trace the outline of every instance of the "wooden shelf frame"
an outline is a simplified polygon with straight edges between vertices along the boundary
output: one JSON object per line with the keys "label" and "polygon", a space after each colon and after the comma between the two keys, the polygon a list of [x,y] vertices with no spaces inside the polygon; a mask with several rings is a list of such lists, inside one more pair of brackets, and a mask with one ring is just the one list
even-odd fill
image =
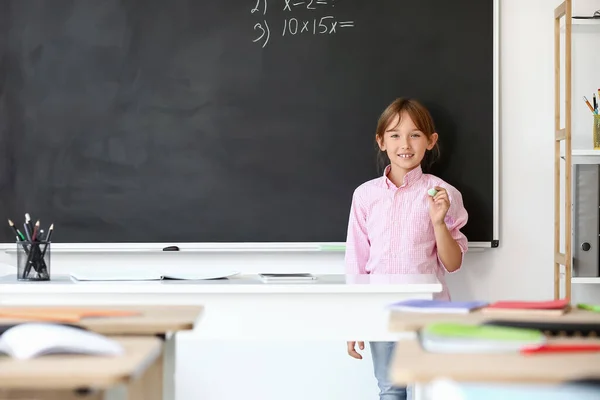
{"label": "wooden shelf frame", "polygon": [[[559,299],[561,295],[560,287],[561,275],[561,265],[565,266],[565,298],[571,300],[572,262],[572,190],[571,182],[572,164],[571,158],[572,154],[571,108],[572,92],[571,68],[572,58],[571,54],[572,40],[572,0],[565,0],[555,9],[554,16],[555,21],[554,25],[555,37],[554,49],[555,79],[555,147],[554,217],[554,298]],[[565,218],[564,241],[564,254],[560,250],[560,217],[561,161],[561,141],[565,142],[564,158],[565,162],[565,176],[564,205]],[[564,24],[565,46],[565,66],[564,70],[565,84],[565,117],[563,128],[560,114],[561,106],[560,86],[561,82],[561,18],[565,18]]]}

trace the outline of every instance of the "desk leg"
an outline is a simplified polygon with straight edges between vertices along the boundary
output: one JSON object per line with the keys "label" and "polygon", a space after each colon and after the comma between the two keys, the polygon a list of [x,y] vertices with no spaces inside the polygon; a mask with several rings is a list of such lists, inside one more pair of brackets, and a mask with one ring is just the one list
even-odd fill
{"label": "desk leg", "polygon": [[168,333],[165,338],[164,347],[163,346],[164,351],[163,355],[164,359],[163,366],[163,400],[175,400],[176,398],[175,388],[176,348],[176,334],[172,333]]}
{"label": "desk leg", "polygon": [[144,373],[142,376],[135,379],[128,383],[126,389],[126,400],[163,400],[163,370],[164,352]]}

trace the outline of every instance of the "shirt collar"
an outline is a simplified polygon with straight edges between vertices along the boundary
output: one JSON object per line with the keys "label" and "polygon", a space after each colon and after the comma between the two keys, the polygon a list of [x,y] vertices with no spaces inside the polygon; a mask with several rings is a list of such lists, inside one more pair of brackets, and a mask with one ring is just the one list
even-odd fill
{"label": "shirt collar", "polygon": [[[403,184],[400,186],[406,186],[412,183],[417,181],[421,178],[423,174],[421,166],[420,165],[414,169],[410,171],[405,175]],[[388,174],[391,169],[391,165],[388,165],[385,169],[383,175],[384,181],[388,188],[396,188],[393,182],[388,178]]]}

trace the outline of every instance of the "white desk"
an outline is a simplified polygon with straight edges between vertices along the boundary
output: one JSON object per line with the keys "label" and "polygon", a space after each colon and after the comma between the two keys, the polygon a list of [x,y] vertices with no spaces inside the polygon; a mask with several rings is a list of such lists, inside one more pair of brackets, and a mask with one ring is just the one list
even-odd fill
{"label": "white desk", "polygon": [[201,305],[205,307],[202,324],[196,335],[206,339],[235,339],[245,340],[256,339],[347,340],[358,337],[367,340],[395,340],[399,335],[388,331],[389,313],[384,309],[387,304],[407,298],[430,298],[441,291],[441,285],[434,275],[363,275],[351,276],[337,275],[319,276],[315,283],[281,284],[263,283],[255,276],[238,276],[224,280],[196,281],[144,281],[80,282],[74,281],[68,276],[55,276],[50,282],[18,282],[13,275],[0,278],[0,305],[110,305]]}
{"label": "white desk", "polygon": [[[247,398],[253,387],[264,389],[256,399],[329,399],[326,392],[311,392],[311,387],[340,387],[339,395],[344,396],[352,390],[352,379],[372,379],[372,368],[370,359],[359,361],[350,358],[346,353],[345,340],[397,340],[403,334],[388,332],[389,313],[384,309],[387,304],[407,298],[431,298],[443,288],[434,275],[352,276],[337,275],[319,276],[316,283],[287,284],[262,283],[256,276],[238,276],[227,280],[203,281],[87,282],[74,282],[67,276],[54,276],[51,282],[18,282],[13,275],[0,279],[0,305],[203,305],[205,310],[201,321],[192,333],[181,332],[177,337],[185,337],[185,343],[177,342],[177,371],[176,386],[190,387],[198,394],[201,388],[202,400]],[[373,379],[373,395],[378,392]],[[306,369],[306,361],[315,367]],[[168,345],[166,351],[176,351]]]}

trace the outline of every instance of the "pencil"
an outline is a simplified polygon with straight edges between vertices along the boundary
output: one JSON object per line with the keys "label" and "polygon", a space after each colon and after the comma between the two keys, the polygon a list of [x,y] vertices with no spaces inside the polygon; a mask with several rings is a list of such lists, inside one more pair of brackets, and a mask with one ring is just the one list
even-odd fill
{"label": "pencil", "polygon": [[49,245],[50,241],[53,231],[54,227],[52,223],[44,240],[46,242],[44,248],[42,252],[41,257],[43,259],[46,253],[48,245]]}
{"label": "pencil", "polygon": [[40,225],[40,221],[38,220],[35,225],[34,228],[32,237],[32,241],[36,241],[37,236],[38,236]]}
{"label": "pencil", "polygon": [[25,235],[28,241],[31,242],[31,236],[29,230],[29,228],[27,223],[26,221],[23,225],[25,231]]}
{"label": "pencil", "polygon": [[585,102],[588,107],[592,112],[593,113],[595,114],[594,108],[592,106],[589,102],[587,98],[584,95],[583,98]]}
{"label": "pencil", "polygon": [[29,238],[30,240],[33,233],[33,227],[31,219],[29,213],[26,213],[25,215],[27,227],[28,228],[28,234],[26,233]]}
{"label": "pencil", "polygon": [[9,225],[15,232],[17,236],[17,238],[20,238],[20,240],[24,241],[25,239],[24,235],[17,229],[12,220],[8,219]]}
{"label": "pencil", "polygon": [[[27,255],[27,259],[29,259],[30,255],[30,251],[27,247],[26,243],[25,242],[25,238],[23,235],[14,224],[12,220],[8,219],[9,225],[15,232],[17,236],[16,237],[17,241]],[[22,278],[25,278],[25,274],[24,274]]]}
{"label": "pencil", "polygon": [[44,244],[44,249],[41,251],[40,258],[42,264],[39,273],[43,280],[44,279],[48,279],[49,275],[46,264],[44,259],[49,245],[50,244],[50,240],[53,232],[54,226],[52,223],[45,238],[44,237],[45,246]]}

